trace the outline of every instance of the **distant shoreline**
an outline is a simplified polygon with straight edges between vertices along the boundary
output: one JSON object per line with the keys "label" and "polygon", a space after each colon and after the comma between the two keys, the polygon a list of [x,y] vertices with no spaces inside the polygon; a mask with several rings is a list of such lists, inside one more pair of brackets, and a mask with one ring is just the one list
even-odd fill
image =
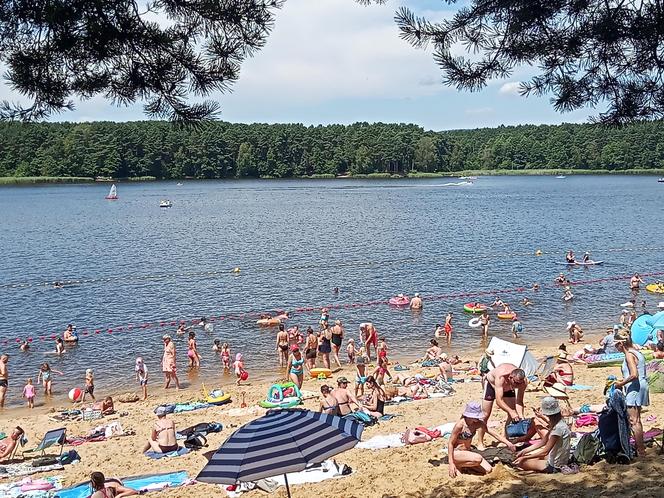
{"label": "distant shoreline", "polygon": [[262,177],[227,178],[206,179],[192,178],[178,178],[160,179],[150,176],[114,179],[110,178],[72,177],[0,177],[0,186],[17,185],[62,184],[146,182],[159,181],[172,181],[237,180],[251,179],[256,180],[272,180],[281,179],[285,180],[302,179],[330,180],[343,179],[411,179],[434,178],[455,178],[473,176],[552,176],[563,175],[567,176],[582,175],[627,175],[650,176],[664,176],[664,170],[660,169],[593,170],[587,169],[524,169],[518,170],[504,169],[496,170],[471,170],[440,172],[412,172],[405,175],[401,175],[386,173],[376,173],[352,175],[341,175],[323,174],[307,176],[296,176],[283,178],[270,176]]}

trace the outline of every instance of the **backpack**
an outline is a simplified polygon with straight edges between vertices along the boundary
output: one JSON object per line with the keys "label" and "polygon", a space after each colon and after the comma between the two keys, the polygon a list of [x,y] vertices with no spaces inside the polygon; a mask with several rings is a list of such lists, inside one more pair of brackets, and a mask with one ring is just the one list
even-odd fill
{"label": "backpack", "polygon": [[186,438],[184,442],[184,446],[189,449],[193,450],[197,450],[207,446],[207,441],[206,437],[198,433],[194,433]]}
{"label": "backpack", "polygon": [[574,460],[579,464],[585,464],[590,465],[596,462],[600,459],[600,455],[602,448],[602,444],[599,435],[599,429],[593,432],[584,434],[580,439],[574,451]]}
{"label": "backpack", "polygon": [[357,411],[348,414],[343,417],[344,418],[357,422],[365,426],[370,426],[375,425],[378,421],[377,417],[372,416],[361,411]]}
{"label": "backpack", "polygon": [[598,425],[599,437],[604,448],[606,461],[610,463],[629,463],[634,455],[629,441],[631,428],[623,393],[615,389],[607,400],[607,406],[599,416]]}

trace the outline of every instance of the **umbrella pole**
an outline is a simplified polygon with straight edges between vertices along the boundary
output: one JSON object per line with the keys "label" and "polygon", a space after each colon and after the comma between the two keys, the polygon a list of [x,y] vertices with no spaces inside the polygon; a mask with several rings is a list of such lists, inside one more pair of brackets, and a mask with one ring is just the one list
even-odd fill
{"label": "umbrella pole", "polygon": [[288,498],[291,498],[291,495],[288,482],[287,475],[288,474],[284,474],[285,486],[286,486],[287,494]]}

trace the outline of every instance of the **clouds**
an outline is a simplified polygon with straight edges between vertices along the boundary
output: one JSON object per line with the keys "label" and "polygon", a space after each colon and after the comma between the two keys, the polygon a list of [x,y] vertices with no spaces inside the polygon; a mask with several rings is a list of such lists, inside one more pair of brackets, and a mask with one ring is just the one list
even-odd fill
{"label": "clouds", "polygon": [[513,96],[520,96],[519,89],[520,91],[520,82],[508,82],[503,84],[500,88],[498,92],[500,95]]}

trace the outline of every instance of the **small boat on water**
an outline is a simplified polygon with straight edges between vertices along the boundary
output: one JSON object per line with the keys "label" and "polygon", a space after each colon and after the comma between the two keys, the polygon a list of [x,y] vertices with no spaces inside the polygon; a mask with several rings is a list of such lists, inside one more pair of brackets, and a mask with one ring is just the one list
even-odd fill
{"label": "small boat on water", "polygon": [[476,180],[479,178],[476,176],[461,176],[463,177],[459,177],[459,179],[464,180]]}
{"label": "small boat on water", "polygon": [[161,200],[159,206],[161,208],[168,208],[172,207],[172,202],[169,200]]}
{"label": "small boat on water", "polygon": [[116,200],[118,199],[117,190],[115,184],[113,184],[110,189],[109,193],[105,198],[105,199],[110,200]]}
{"label": "small boat on water", "polygon": [[660,178],[658,180],[659,183],[664,183],[664,177]]}
{"label": "small boat on water", "polygon": [[183,183],[177,183],[176,186],[183,186]]}
{"label": "small boat on water", "polygon": [[564,179],[567,177],[564,175],[558,175],[554,178],[559,179]]}

